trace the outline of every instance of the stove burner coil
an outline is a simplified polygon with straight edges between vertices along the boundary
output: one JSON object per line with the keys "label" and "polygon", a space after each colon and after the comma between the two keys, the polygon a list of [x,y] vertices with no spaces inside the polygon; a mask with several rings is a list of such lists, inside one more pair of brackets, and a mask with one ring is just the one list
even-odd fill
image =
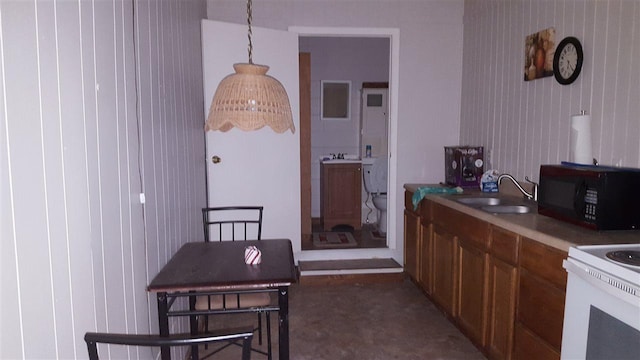
{"label": "stove burner coil", "polygon": [[620,251],[613,251],[606,253],[606,257],[614,261],[629,265],[636,266],[640,266],[640,251],[628,250],[624,250]]}

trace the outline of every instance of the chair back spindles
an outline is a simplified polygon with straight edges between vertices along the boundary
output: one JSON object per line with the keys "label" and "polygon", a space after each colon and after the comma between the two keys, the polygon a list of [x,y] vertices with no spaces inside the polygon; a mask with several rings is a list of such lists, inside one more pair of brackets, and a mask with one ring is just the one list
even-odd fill
{"label": "chair back spindles", "polygon": [[203,222],[205,241],[216,241],[261,240],[263,206],[227,206],[225,207],[211,207],[202,209]]}

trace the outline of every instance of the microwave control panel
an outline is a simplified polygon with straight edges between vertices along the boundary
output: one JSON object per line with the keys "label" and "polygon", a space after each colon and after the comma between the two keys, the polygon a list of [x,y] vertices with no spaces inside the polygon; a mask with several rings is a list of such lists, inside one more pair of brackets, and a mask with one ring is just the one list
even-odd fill
{"label": "microwave control panel", "polygon": [[596,210],[597,200],[598,196],[596,188],[587,188],[584,200],[585,200],[585,219],[595,221],[596,219]]}

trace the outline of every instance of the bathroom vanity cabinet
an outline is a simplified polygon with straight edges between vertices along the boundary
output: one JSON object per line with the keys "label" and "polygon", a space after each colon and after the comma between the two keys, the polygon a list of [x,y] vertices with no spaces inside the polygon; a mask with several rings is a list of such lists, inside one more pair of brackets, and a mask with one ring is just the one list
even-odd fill
{"label": "bathroom vanity cabinet", "polygon": [[443,310],[459,329],[490,359],[514,359],[525,358],[558,359],[561,340],[566,273],[562,267],[562,260],[568,252],[553,248],[442,203],[424,199],[416,211],[410,202],[412,192],[405,191],[405,268],[409,277],[421,287],[426,295]]}
{"label": "bathroom vanity cabinet", "polygon": [[361,163],[322,163],[320,175],[320,201],[321,221],[324,231],[331,231],[334,226],[341,225],[347,225],[351,226],[355,229],[361,229],[362,169]]}

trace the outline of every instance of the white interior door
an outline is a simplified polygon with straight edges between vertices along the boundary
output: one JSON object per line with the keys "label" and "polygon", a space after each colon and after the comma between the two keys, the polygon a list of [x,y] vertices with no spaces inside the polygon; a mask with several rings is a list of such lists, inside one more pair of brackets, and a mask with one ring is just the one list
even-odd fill
{"label": "white interior door", "polygon": [[[263,238],[287,238],[292,240],[294,251],[300,251],[301,226],[300,221],[300,145],[299,134],[288,131],[278,135],[269,126],[256,131],[245,132],[235,128],[227,132],[212,131],[206,132],[208,206],[264,205],[263,228]],[[220,81],[233,72],[233,63],[248,63],[247,26],[202,19],[202,38],[205,114],[209,111],[210,102]],[[271,66],[267,74],[279,80],[285,87],[291,104],[295,128],[299,129],[298,39],[297,33],[253,27],[253,63]],[[222,160],[216,164],[212,162],[212,156],[217,156]]]}
{"label": "white interior door", "polygon": [[388,89],[380,88],[366,88],[362,90],[361,105],[361,155],[363,158],[366,154],[366,145],[372,146],[372,157],[387,156],[388,152]]}

